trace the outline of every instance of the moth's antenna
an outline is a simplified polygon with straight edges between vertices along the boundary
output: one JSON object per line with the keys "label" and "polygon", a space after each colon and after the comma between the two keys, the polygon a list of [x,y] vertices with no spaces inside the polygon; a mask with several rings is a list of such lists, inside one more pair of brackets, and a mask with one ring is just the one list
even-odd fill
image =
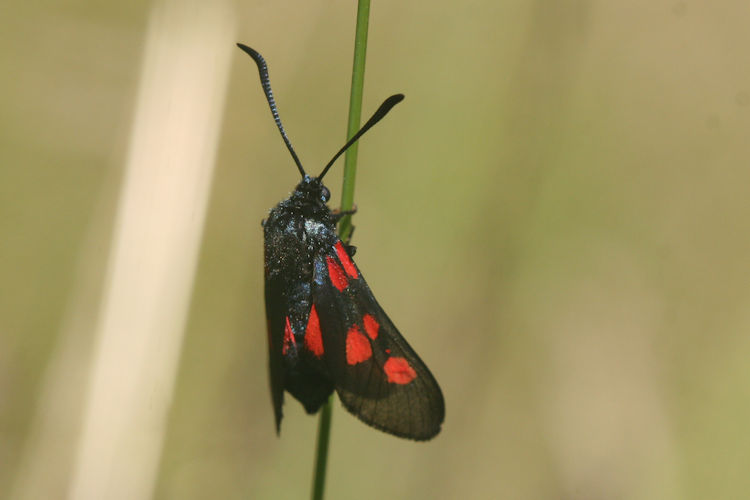
{"label": "moth's antenna", "polygon": [[386,115],[393,107],[404,99],[404,94],[397,94],[391,96],[384,101],[369,120],[365,124],[334,156],[324,168],[323,170],[317,178],[318,180],[322,179],[329,169],[338,158],[342,154],[366,132]]}
{"label": "moth's antenna", "polygon": [[263,90],[267,99],[269,105],[275,122],[287,147],[291,154],[303,178],[306,174],[296,153],[292,146],[290,141],[286,134],[279,115],[273,95],[268,74],[267,65],[263,57],[255,50],[241,43],[237,43],[237,46],[249,55],[250,55],[257,65]]}

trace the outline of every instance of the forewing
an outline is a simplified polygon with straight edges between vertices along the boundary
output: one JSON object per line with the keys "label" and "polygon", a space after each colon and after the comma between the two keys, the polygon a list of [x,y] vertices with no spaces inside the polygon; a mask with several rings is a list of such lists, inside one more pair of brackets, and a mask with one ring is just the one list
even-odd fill
{"label": "forewing", "polygon": [[269,260],[272,268],[266,274],[266,310],[268,326],[269,363],[270,381],[277,431],[280,427],[284,394],[285,390],[302,403],[308,413],[315,413],[328,399],[334,388],[321,357],[322,341],[317,321],[317,314],[312,306],[311,285],[312,269],[309,263],[312,259],[307,257],[298,247],[291,250],[287,244],[285,254],[281,256],[271,247]]}
{"label": "forewing", "polygon": [[317,253],[314,263],[313,301],[317,309],[324,346],[324,360],[342,402],[348,410],[369,425],[398,436],[419,440],[430,439],[438,433],[444,418],[444,402],[441,390],[430,371],[402,336],[380,306],[340,240],[333,247]]}

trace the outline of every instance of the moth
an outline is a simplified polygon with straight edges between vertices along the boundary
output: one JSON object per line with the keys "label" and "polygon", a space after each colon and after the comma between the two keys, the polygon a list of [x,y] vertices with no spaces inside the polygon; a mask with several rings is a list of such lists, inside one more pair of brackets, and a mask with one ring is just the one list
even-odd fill
{"label": "moth", "polygon": [[275,122],[301,176],[291,195],[273,208],[263,222],[265,295],[271,393],[277,433],[280,429],[285,390],[300,402],[308,413],[316,413],[335,390],[345,408],[368,425],[399,437],[426,441],[439,433],[445,415],[444,400],[440,387],[427,367],[402,336],[378,303],[353,259],[355,248],[339,238],[335,226],[343,216],[354,212],[332,212],[327,205],[331,194],[321,181],[335,161],[368,130],[385,116],[404,96],[400,94],[389,97],[357,133],[338,151],[316,178],[306,173],[283,127],[272,92],[266,62],[258,52],[242,44],[237,45],[257,63],[262,87]]}

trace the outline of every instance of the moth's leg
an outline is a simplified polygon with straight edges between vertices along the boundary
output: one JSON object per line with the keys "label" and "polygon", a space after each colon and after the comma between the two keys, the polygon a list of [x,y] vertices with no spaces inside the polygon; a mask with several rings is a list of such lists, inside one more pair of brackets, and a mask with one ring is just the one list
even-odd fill
{"label": "moth's leg", "polygon": [[333,222],[335,223],[339,223],[340,219],[347,215],[354,215],[357,211],[357,207],[356,205],[350,210],[345,211],[341,211],[338,209],[334,209],[332,212]]}
{"label": "moth's leg", "polygon": [[[334,223],[338,223],[344,216],[349,215],[354,215],[357,211],[357,207],[355,204],[351,210],[343,211],[336,209],[332,211],[332,215]],[[355,228],[352,224],[347,240],[343,242],[347,251],[350,256],[353,256],[356,251],[356,247],[348,245],[349,241],[350,241]]]}

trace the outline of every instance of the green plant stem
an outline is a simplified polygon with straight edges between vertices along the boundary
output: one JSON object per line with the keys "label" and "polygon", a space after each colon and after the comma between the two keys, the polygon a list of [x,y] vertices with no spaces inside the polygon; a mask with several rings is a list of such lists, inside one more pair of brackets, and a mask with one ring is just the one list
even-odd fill
{"label": "green plant stem", "polygon": [[[352,77],[349,116],[347,128],[347,140],[353,136],[360,128],[365,69],[365,65],[368,31],[368,26],[370,6],[370,0],[359,0],[358,5]],[[358,148],[358,143],[354,143],[347,151],[345,155],[345,160],[341,201],[341,211],[351,210],[353,206]],[[346,242],[350,236],[352,231],[351,216],[344,216],[339,225],[339,234],[342,240]]]}
{"label": "green plant stem", "polygon": [[324,491],[328,452],[332,411],[332,403],[333,395],[331,395],[328,400],[323,406],[319,420],[315,469],[312,497],[313,500],[322,500]]}
{"label": "green plant stem", "polygon": [[[360,126],[364,79],[370,5],[370,0],[358,0],[357,18],[355,32],[355,41],[349,114],[347,129],[347,140],[357,132]],[[324,405],[321,412],[318,429],[316,460],[312,496],[313,500],[323,500],[326,473],[333,395]],[[346,151],[340,211],[347,211],[353,208],[354,192],[358,144],[356,143]],[[344,216],[339,225],[339,236],[344,241],[348,241],[352,231],[351,216]]]}

